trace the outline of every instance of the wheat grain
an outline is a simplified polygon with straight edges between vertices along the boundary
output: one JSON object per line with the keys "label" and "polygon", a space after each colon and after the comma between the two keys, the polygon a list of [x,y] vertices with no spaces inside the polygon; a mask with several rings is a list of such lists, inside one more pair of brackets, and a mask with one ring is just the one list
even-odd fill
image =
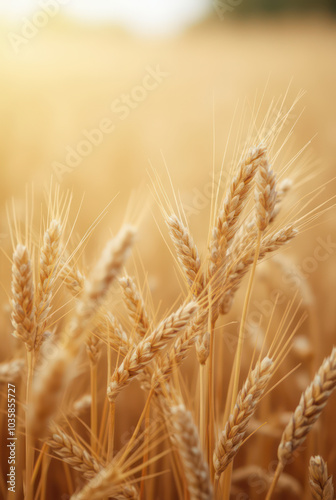
{"label": "wheat grain", "polygon": [[309,479],[310,487],[312,495],[315,500],[334,500],[334,489],[333,485],[332,476],[328,476],[328,472],[327,465],[321,456],[310,457],[309,474]]}
{"label": "wheat grain", "polygon": [[272,374],[273,362],[270,358],[266,357],[262,361],[257,363],[256,367],[250,373],[242,389],[239,393],[232,413],[229,418],[224,430],[221,435],[217,443],[213,458],[216,475],[218,479],[236,455],[244,440],[248,425],[264,392],[268,382]]}

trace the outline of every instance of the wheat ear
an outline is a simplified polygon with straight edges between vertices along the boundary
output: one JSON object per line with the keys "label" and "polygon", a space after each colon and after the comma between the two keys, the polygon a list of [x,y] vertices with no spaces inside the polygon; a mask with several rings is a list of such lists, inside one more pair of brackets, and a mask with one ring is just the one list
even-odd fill
{"label": "wheat ear", "polygon": [[62,280],[72,295],[76,296],[80,295],[84,288],[85,284],[85,277],[78,268],[75,264],[63,259],[61,265],[60,271],[59,272],[59,276]]}
{"label": "wheat ear", "polygon": [[120,272],[129,254],[135,238],[135,230],[132,226],[124,225],[115,238],[111,239],[106,245],[99,260],[93,270],[90,279],[85,280],[85,286],[83,292],[77,305],[75,322],[72,327],[72,342],[79,340],[83,332],[87,327],[98,309],[102,304],[113,282]]}
{"label": "wheat ear", "polygon": [[[231,255],[230,263],[225,273],[223,288],[223,297],[220,302],[220,309],[223,315],[229,312],[234,296],[240,285],[242,280],[250,268],[253,263],[255,254],[255,242],[252,234],[251,234],[244,248],[242,242],[237,242],[237,253],[234,248]],[[297,235],[297,231],[291,224],[278,231],[266,236],[262,239],[258,260],[262,260],[268,254],[276,251],[289,242]]]}
{"label": "wheat ear", "polygon": [[13,335],[24,342],[28,351],[32,351],[34,347],[34,341],[36,328],[34,298],[34,288],[32,266],[28,250],[23,244],[18,244],[13,254],[12,281],[11,287],[13,296],[12,303],[12,315]]}
{"label": "wheat ear", "polygon": [[276,201],[276,179],[274,174],[270,167],[270,166],[266,153],[260,162],[256,177],[255,200],[256,222],[259,231],[263,232],[267,227],[273,214]]}
{"label": "wheat ear", "polygon": [[199,255],[198,250],[188,229],[177,216],[173,214],[167,218],[166,222],[169,228],[170,235],[175,247],[178,260],[185,274],[189,285],[193,290],[195,296],[198,297],[202,292],[204,288],[204,278],[201,269],[201,261]]}
{"label": "wheat ear", "polygon": [[270,223],[272,223],[278,215],[279,213],[284,199],[292,187],[293,183],[291,179],[287,178],[286,178],[282,180],[284,181],[280,181],[277,186],[277,191],[275,204],[272,215],[271,215],[270,219]]}
{"label": "wheat ear", "polygon": [[331,394],[336,387],[336,348],[334,347],[330,356],[324,360],[312,382],[301,396],[300,401],[284,431],[278,449],[278,465],[270,488],[267,495],[266,500],[270,500],[278,480],[285,466],[292,457],[294,452],[305,440],[309,432],[313,425],[318,419],[322,411],[326,405]]}
{"label": "wheat ear", "polygon": [[233,238],[237,228],[239,217],[244,207],[244,203],[251,189],[253,179],[261,162],[263,161],[266,150],[264,146],[260,146],[250,150],[245,158],[240,164],[237,172],[231,183],[227,192],[223,203],[218,212],[209,247],[210,257],[210,264],[209,271],[212,276],[223,264],[229,243]]}
{"label": "wheat ear", "polygon": [[119,281],[124,293],[124,298],[127,308],[132,319],[135,327],[136,331],[140,337],[145,337],[148,332],[150,322],[144,302],[142,297],[139,291],[137,286],[132,278],[128,276],[120,279]]}
{"label": "wheat ear", "polygon": [[309,479],[310,487],[312,495],[315,500],[334,500],[334,490],[332,476],[328,476],[328,472],[327,465],[321,456],[310,457],[309,474]]}
{"label": "wheat ear", "polygon": [[280,463],[284,466],[292,456],[293,452],[303,443],[309,431],[320,415],[336,385],[336,348],[333,348],[331,355],[324,360],[315,377],[310,385],[301,396],[300,402],[294,412],[290,421],[284,430],[278,450],[278,458]]}
{"label": "wheat ear", "polygon": [[123,500],[127,499],[132,500],[136,500],[139,498],[137,490],[134,486],[125,484],[125,476],[123,468],[119,465],[115,459],[105,468],[104,468],[94,476],[86,486],[80,491],[71,496],[70,500],[100,500],[106,497],[112,497],[117,500]]}
{"label": "wheat ear", "polygon": [[200,443],[199,435],[190,412],[181,404],[171,407],[165,402],[165,413],[169,421],[171,429],[170,438],[178,451],[183,465],[190,500],[209,500],[213,498],[212,487],[207,463],[204,459]]}
{"label": "wheat ear", "polygon": [[76,441],[55,424],[52,424],[51,434],[47,441],[48,446],[65,462],[72,466],[76,470],[82,473],[84,477],[90,479],[103,468],[103,464],[99,462],[86,450]]}
{"label": "wheat ear", "polygon": [[161,394],[162,385],[170,376],[174,369],[177,369],[182,363],[191,347],[195,344],[199,334],[205,328],[207,319],[207,312],[200,308],[195,318],[186,329],[181,336],[178,337],[168,352],[164,354],[158,359],[152,374],[152,386],[158,394]]}
{"label": "wheat ear", "polygon": [[114,401],[120,391],[135,377],[141,373],[144,369],[153,359],[156,353],[163,349],[167,344],[176,334],[187,326],[193,315],[197,311],[197,306],[194,301],[180,307],[177,312],[173,313],[160,323],[154,331],[131,349],[121,364],[114,372],[109,383],[108,390],[108,396],[110,401]]}
{"label": "wheat ear", "polygon": [[259,361],[249,375],[237,397],[236,403],[233,410],[217,443],[213,458],[214,468],[218,479],[236,455],[244,440],[248,425],[264,392],[268,382],[272,374],[273,362],[270,358],[266,357],[261,361]]}
{"label": "wheat ear", "polygon": [[62,227],[59,221],[53,219],[44,234],[40,257],[40,271],[39,280],[37,288],[36,305],[36,318],[37,326],[35,338],[35,349],[39,349],[42,342],[44,333],[51,309],[52,291],[55,280],[57,276],[57,270],[60,260]]}

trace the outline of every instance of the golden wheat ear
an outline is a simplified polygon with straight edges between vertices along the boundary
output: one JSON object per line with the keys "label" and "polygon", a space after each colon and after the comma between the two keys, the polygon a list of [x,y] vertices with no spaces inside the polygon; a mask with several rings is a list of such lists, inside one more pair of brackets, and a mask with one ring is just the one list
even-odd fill
{"label": "golden wheat ear", "polygon": [[321,456],[310,457],[309,472],[309,478],[310,488],[312,495],[315,500],[334,500],[334,490],[332,476],[328,476],[328,472],[327,465]]}
{"label": "golden wheat ear", "polygon": [[336,387],[336,348],[334,347],[330,356],[324,360],[314,379],[302,395],[300,401],[283,433],[281,441],[278,450],[278,460],[284,467],[291,458],[295,450],[303,443],[307,436],[313,425],[318,419],[322,411],[326,405],[331,394]]}
{"label": "golden wheat ear", "polygon": [[229,243],[231,242],[236,232],[240,215],[244,207],[244,203],[251,190],[254,177],[260,165],[264,160],[266,152],[265,146],[261,146],[251,149],[238,167],[236,175],[232,180],[228,190],[225,195],[223,203],[218,212],[212,232],[209,248],[209,272],[212,277],[224,263]]}
{"label": "golden wheat ear", "polygon": [[28,351],[32,351],[34,348],[36,326],[35,311],[35,300],[33,276],[32,265],[27,247],[18,243],[13,255],[12,278],[12,315],[13,335],[24,342]]}
{"label": "golden wheat ear", "polygon": [[218,479],[234,458],[242,444],[245,438],[248,425],[255,412],[256,407],[262,396],[273,372],[274,364],[270,358],[266,357],[262,361],[258,361],[254,369],[252,370],[239,393],[232,413],[217,443],[213,458],[214,468]]}
{"label": "golden wheat ear", "polygon": [[61,249],[62,226],[60,222],[53,219],[44,234],[42,247],[40,253],[40,266],[39,279],[37,287],[36,302],[36,321],[37,325],[35,337],[35,349],[39,350],[43,341],[46,326],[50,315],[53,289],[57,277],[58,268],[60,263]]}
{"label": "golden wheat ear", "polygon": [[123,291],[124,301],[128,310],[129,314],[133,321],[133,324],[138,335],[143,338],[147,335],[149,328],[150,324],[150,320],[145,305],[144,301],[138,288],[133,278],[126,276],[127,277],[120,278],[119,281]]}
{"label": "golden wheat ear", "polygon": [[199,307],[195,302],[189,302],[181,307],[161,322],[155,330],[141,341],[132,349],[129,352],[121,364],[114,372],[109,383],[108,390],[108,397],[111,402],[114,401],[122,389],[129,384],[131,380],[143,372],[144,368],[150,363],[158,352],[165,348],[167,344],[175,335],[186,327]]}
{"label": "golden wheat ear", "polygon": [[21,377],[25,374],[25,361],[22,359],[17,359],[7,362],[0,363],[0,383],[9,383],[15,381]]}
{"label": "golden wheat ear", "polygon": [[48,446],[61,458],[63,462],[68,463],[75,470],[79,471],[86,479],[90,479],[96,475],[103,467],[103,464],[97,460],[77,441],[70,436],[59,426],[52,423],[50,435],[47,441]]}
{"label": "golden wheat ear", "polygon": [[133,228],[125,225],[114,239],[108,242],[94,270],[92,277],[87,283],[85,289],[76,309],[76,315],[69,331],[63,333],[62,343],[54,353],[52,358],[35,377],[32,392],[32,403],[29,409],[29,423],[32,435],[36,436],[44,434],[50,420],[58,411],[61,398],[74,366],[74,361],[80,350],[83,338],[93,318],[97,312],[97,308],[101,306],[113,282],[122,268],[133,244],[135,232]]}
{"label": "golden wheat ear", "polygon": [[315,422],[317,421],[328,401],[330,396],[336,387],[336,348],[334,347],[329,357],[324,360],[313,380],[301,396],[300,401],[294,412],[283,433],[278,449],[278,465],[270,488],[267,495],[266,500],[270,500],[278,480],[285,466],[292,458],[295,451],[302,445]]}
{"label": "golden wheat ear", "polygon": [[170,438],[177,450],[181,458],[188,489],[190,500],[211,500],[213,497],[213,492],[208,465],[203,456],[199,436],[191,414],[181,402],[179,405],[171,405],[166,402],[163,405],[165,415],[169,423],[170,431]]}

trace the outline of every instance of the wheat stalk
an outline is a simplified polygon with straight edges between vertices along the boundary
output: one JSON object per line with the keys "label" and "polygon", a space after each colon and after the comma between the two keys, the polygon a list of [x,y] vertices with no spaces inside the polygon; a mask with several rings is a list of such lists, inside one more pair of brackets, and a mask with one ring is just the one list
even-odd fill
{"label": "wheat stalk", "polygon": [[34,341],[36,328],[34,298],[34,288],[32,266],[28,250],[24,245],[18,244],[13,254],[12,281],[11,287],[13,296],[12,303],[12,315],[13,335],[24,342],[28,351],[32,351],[34,347]]}
{"label": "wheat stalk", "polygon": [[177,312],[173,313],[161,322],[155,330],[131,349],[121,364],[114,372],[109,383],[108,390],[108,396],[110,401],[114,401],[120,391],[135,377],[141,373],[146,366],[152,361],[157,352],[163,349],[172,338],[180,331],[186,327],[193,315],[197,311],[197,306],[194,301],[180,307]]}
{"label": "wheat stalk", "polygon": [[217,443],[213,458],[214,468],[218,479],[236,455],[244,440],[248,425],[264,392],[268,382],[272,374],[273,362],[270,358],[266,357],[263,360],[258,362],[255,368],[251,371],[246,380],[243,387],[239,393],[233,410]]}
{"label": "wheat stalk", "polygon": [[332,476],[328,476],[328,472],[327,465],[321,456],[310,457],[309,472],[309,479],[310,487],[312,495],[315,500],[334,500],[334,489],[333,485]]}

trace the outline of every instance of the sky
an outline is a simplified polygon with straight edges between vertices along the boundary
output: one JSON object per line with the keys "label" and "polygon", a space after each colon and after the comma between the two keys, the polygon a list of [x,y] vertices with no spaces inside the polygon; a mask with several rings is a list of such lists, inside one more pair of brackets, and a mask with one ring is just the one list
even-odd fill
{"label": "sky", "polygon": [[19,20],[23,17],[32,16],[35,11],[41,9],[49,3],[57,3],[63,11],[79,19],[91,21],[111,21],[132,31],[148,35],[167,34],[180,31],[204,17],[211,10],[211,0],[87,0],[0,0],[0,15]]}

